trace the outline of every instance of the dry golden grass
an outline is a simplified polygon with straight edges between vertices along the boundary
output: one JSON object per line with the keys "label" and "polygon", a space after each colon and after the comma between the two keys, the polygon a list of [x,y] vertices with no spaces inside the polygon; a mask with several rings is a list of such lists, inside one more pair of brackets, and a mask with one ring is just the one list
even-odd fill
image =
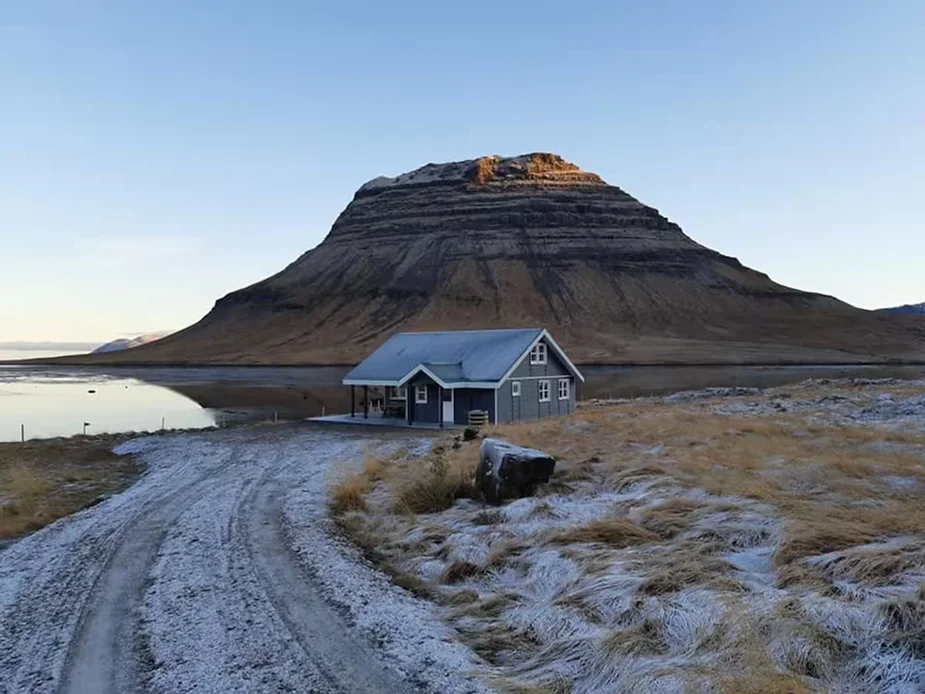
{"label": "dry golden grass", "polygon": [[877,537],[876,531],[864,523],[856,523],[844,518],[834,523],[831,518],[826,522],[819,522],[819,518],[806,522],[794,522],[788,523],[786,534],[775,554],[775,562],[780,566],[805,557],[823,554],[870,542]]}
{"label": "dry golden grass", "polygon": [[471,577],[479,573],[481,569],[478,565],[464,561],[456,561],[449,565],[443,572],[440,577],[440,582],[446,584],[454,584]]}
{"label": "dry golden grass", "polygon": [[367,508],[364,496],[370,489],[369,481],[365,476],[357,474],[349,476],[331,486],[328,506],[332,514],[340,515],[349,511],[363,510]]}
{"label": "dry golden grass", "polygon": [[657,533],[647,529],[626,518],[618,518],[614,517],[592,521],[582,526],[572,527],[555,533],[550,539],[551,543],[560,544],[585,543],[596,543],[618,547],[624,547],[660,541],[660,537]]}
{"label": "dry golden grass", "polygon": [[[645,400],[577,413],[571,422],[584,421],[592,433],[569,435],[561,420],[543,420],[497,427],[491,434],[546,451],[567,461],[589,461],[578,466],[580,477],[601,480],[619,490],[646,480],[704,490],[717,495],[749,498],[771,505],[787,520],[787,536],[776,558],[778,564],[891,536],[925,532],[925,508],[919,494],[890,486],[885,480],[901,477],[925,485],[925,437],[920,434],[814,424],[808,425],[798,417],[784,414],[764,419],[723,416],[695,406],[688,409]],[[639,525],[666,538],[685,529],[698,509],[694,502],[679,500],[645,511]],[[888,444],[903,444],[894,450]]]}
{"label": "dry golden grass", "polygon": [[696,512],[701,511],[708,506],[702,502],[683,498],[674,498],[656,506],[645,509],[641,515],[640,523],[642,527],[655,533],[664,538],[671,538],[690,527]]}
{"label": "dry golden grass", "polygon": [[[401,513],[421,514],[438,512],[451,507],[457,499],[475,497],[474,479],[477,462],[455,451],[451,453],[441,450],[436,450],[424,460],[414,461],[410,464],[394,466],[390,471],[394,473],[388,480],[396,491],[395,510]],[[478,447],[467,446],[463,449],[471,455]]]}
{"label": "dry golden grass", "polygon": [[125,438],[114,436],[101,436],[14,443],[0,443],[0,539],[14,538],[36,530],[62,517],[84,508],[102,495],[114,493],[128,485],[140,471],[140,467],[131,456],[116,456],[111,449]]}

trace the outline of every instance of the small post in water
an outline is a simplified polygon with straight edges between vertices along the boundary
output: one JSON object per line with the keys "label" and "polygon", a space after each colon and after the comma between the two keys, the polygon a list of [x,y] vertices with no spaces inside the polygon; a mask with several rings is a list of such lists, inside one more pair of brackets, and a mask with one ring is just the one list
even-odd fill
{"label": "small post in water", "polygon": [[24,424],[21,424],[21,442],[24,443],[25,441],[24,428]]}
{"label": "small post in water", "polygon": [[161,428],[162,432],[165,428],[165,417],[162,417]]}
{"label": "small post in water", "polygon": [[278,412],[276,409],[274,412],[274,424],[278,423]]}

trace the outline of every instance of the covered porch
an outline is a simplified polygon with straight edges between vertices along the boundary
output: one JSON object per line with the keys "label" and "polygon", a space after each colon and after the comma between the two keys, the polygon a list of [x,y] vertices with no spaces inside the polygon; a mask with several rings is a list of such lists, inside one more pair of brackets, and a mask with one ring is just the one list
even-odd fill
{"label": "covered porch", "polygon": [[353,421],[359,420],[370,423],[382,422],[394,426],[412,426],[420,424],[438,428],[456,425],[455,398],[454,389],[446,387],[425,375],[421,374],[416,377],[407,379],[398,385],[376,383],[364,384],[350,384],[350,410],[346,417]]}

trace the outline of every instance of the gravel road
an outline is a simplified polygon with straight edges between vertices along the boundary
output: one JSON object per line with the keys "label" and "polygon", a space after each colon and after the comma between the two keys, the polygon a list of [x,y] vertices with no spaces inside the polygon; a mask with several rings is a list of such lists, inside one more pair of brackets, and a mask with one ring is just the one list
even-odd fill
{"label": "gravel road", "polygon": [[140,439],[123,445],[119,452],[138,454],[148,469],[131,489],[36,533],[0,553],[0,693],[71,694],[222,692],[448,692],[484,692],[467,674],[476,667],[468,653],[437,620],[433,608],[394,587],[338,538],[324,516],[325,489],[338,470],[361,459],[365,446],[395,443],[305,427],[266,427]]}

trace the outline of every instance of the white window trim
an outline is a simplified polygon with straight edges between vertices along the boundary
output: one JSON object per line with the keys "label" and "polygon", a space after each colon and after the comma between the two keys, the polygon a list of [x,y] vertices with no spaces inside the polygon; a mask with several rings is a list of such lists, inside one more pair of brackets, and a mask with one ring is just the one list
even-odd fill
{"label": "white window trim", "polygon": [[[550,388],[550,380],[540,380],[538,383],[538,402],[550,402],[551,389]],[[546,394],[545,397],[543,395],[544,385]]]}
{"label": "white window trim", "polygon": [[[570,386],[569,379],[565,378],[558,380],[558,400],[566,400],[570,399]],[[563,396],[563,384],[565,387]]]}
{"label": "white window trim", "polygon": [[521,397],[521,385],[520,381],[512,381],[511,385],[512,387],[512,397]]}
{"label": "white window trim", "polygon": [[391,386],[390,395],[390,400],[399,400],[403,401],[407,399],[407,391],[406,386]]}
{"label": "white window trim", "polygon": [[543,342],[538,342],[530,351],[530,365],[545,365],[548,360],[548,346]]}
{"label": "white window trim", "polygon": [[426,384],[422,385],[415,385],[415,404],[427,404],[428,400],[428,392],[427,385]]}

